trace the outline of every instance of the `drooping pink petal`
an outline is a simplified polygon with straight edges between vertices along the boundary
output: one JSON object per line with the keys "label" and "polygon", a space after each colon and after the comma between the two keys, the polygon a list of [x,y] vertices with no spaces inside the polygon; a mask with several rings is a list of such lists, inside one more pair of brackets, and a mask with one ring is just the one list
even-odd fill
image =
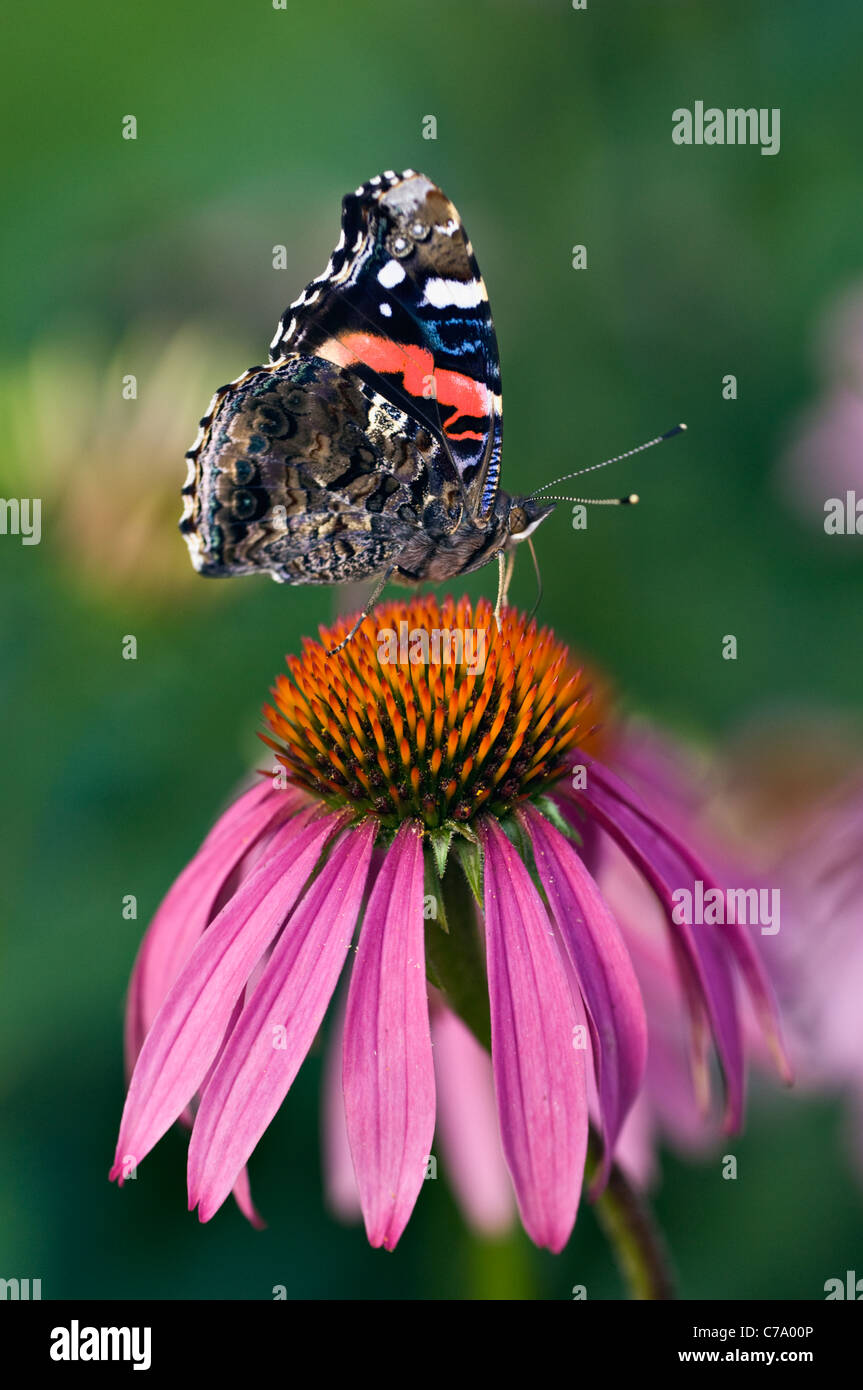
{"label": "drooping pink petal", "polygon": [[777,1071],[786,1084],[792,1084],[794,1077],[779,1019],[779,1014],[773,987],[765,971],[764,963],[756,951],[745,927],[736,921],[725,924],[730,947],[737,965],[746,984],[762,1031]]}
{"label": "drooping pink petal", "polygon": [[642,1091],[637,1098],[624,1123],[615,1150],[615,1161],[634,1185],[642,1190],[647,1190],[655,1180],[657,1163],[656,1158],[657,1140],[651,1106],[646,1093]]}
{"label": "drooping pink petal", "polygon": [[495,1096],[492,1066],[487,1053],[463,1022],[447,1007],[441,1004],[433,1009],[431,1017],[433,1048],[438,1098],[438,1133],[445,1160],[446,1175],[469,1224],[484,1235],[497,1236],[510,1229],[515,1213],[513,1189],[502,1151]]}
{"label": "drooping pink petal", "polygon": [[283,1101],[317,1032],[341,971],[359,913],[377,823],[371,820],[345,832],[331,850],[329,859],[292,914],[276,944],[262,978],[233,1031],[221,1059],[202,1096],[189,1147],[188,1178],[190,1208],[198,1207],[201,1221],[209,1220],[228,1195],[240,1170]]}
{"label": "drooping pink petal", "polygon": [[431,1149],[435,1116],[435,1089],[425,970],[422,831],[418,824],[407,820],[399,829],[376,879],[366,911],[351,975],[344,1030],[343,1076],[347,1130],[368,1238],[372,1246],[393,1250],[410,1216],[423,1183]]}
{"label": "drooping pink petal", "polygon": [[668,923],[667,907],[623,848],[597,826],[602,845],[598,877],[601,890],[621,928],[639,983],[649,1023],[647,1086],[651,1087],[651,1055],[657,1028],[674,1031],[685,1063],[683,1081],[688,1104],[693,1105],[703,1125],[711,1122],[709,1075],[710,1027],[700,992],[689,994],[686,982],[692,978],[692,990],[699,988],[685,964],[679,961],[680,949]]}
{"label": "drooping pink petal", "polygon": [[[786,1082],[791,1083],[792,1072],[783,1040],[775,994],[764,964],[743,924],[730,917],[724,924],[724,934],[733,957],[747,987],[760,1025],[778,1072]],[[642,802],[637,802],[644,819],[664,836],[672,849],[688,867],[693,878],[701,878],[707,886],[717,886],[716,877],[707,871],[701,859],[665,820],[661,822],[655,813]],[[676,778],[667,773],[664,782],[669,812],[675,800],[683,802],[687,790],[692,797],[692,788],[686,788],[682,772],[678,772]],[[613,792],[617,780],[603,767],[601,772]],[[641,773],[646,775],[652,772],[649,760]],[[629,791],[625,784],[619,782],[616,789]],[[751,882],[746,887],[761,886]]]}
{"label": "drooping pink petal", "polygon": [[[683,986],[696,1028],[700,1026],[697,993],[703,1000],[722,1067],[726,1090],[726,1121],[728,1128],[738,1129],[742,1119],[744,1084],[742,1030],[736,1000],[728,946],[714,925],[706,924],[693,927],[672,917],[673,907],[672,893],[684,887],[693,892],[695,879],[700,877],[707,888],[715,886],[711,874],[700,866],[697,872],[689,858],[685,858],[670,833],[651,816],[635,792],[590,755],[582,752],[580,756],[587,769],[587,787],[573,793],[639,868],[665,906]],[[570,798],[564,793],[560,800],[564,810]]]}
{"label": "drooping pink petal", "polygon": [[347,1131],[345,1115],[345,1103],[342,1074],[343,1039],[346,992],[341,985],[333,1013],[330,1035],[328,1039],[323,1071],[321,1115],[321,1142],[323,1161],[324,1190],[328,1207],[339,1220],[348,1223],[359,1221],[362,1215],[357,1184]]}
{"label": "drooping pink petal", "polygon": [[[749,935],[733,914],[724,923],[724,936],[738,969],[744,980],[778,1072],[784,1081],[791,1084],[792,1072],[782,1034],[777,1002],[763,961],[753,945]],[[647,822],[667,840],[671,849],[688,868],[692,878],[700,878],[706,886],[716,887],[716,880],[698,857],[676,832],[663,824],[643,804],[640,811]],[[603,775],[610,779],[612,775],[603,769]]]}
{"label": "drooping pink petal", "polygon": [[584,1054],[572,1046],[576,1019],[570,990],[548,916],[529,874],[511,843],[491,817],[479,823],[484,853],[484,903],[492,1035],[492,1055],[503,1148],[512,1177],[523,1225],[536,1244],[560,1252],[574,1225],[582,1184],[588,1129]]}
{"label": "drooping pink petal", "polygon": [[175,1120],[200,1087],[228,1029],[235,1008],[252,971],[301,894],[325,844],[340,822],[333,814],[306,824],[307,811],[276,830],[264,859],[241,885],[200,939],[167,996],[143,1044],[128,1091],[112,1174],[116,1177],[131,1154],[138,1164]]}
{"label": "drooping pink petal", "polygon": [[692,1089],[692,1079],[687,1067],[685,1040],[672,1028],[666,1032],[658,1026],[652,1030],[648,1057],[647,1086],[656,1127],[670,1139],[676,1149],[695,1155],[705,1153],[716,1140],[718,1131],[710,1116],[703,1113],[696,1104]]}
{"label": "drooping pink petal", "polygon": [[593,1048],[604,1139],[604,1157],[598,1183],[602,1187],[607,1180],[618,1133],[643,1081],[647,1052],[647,1024],[642,997],[630,958],[616,921],[574,847],[535,808],[528,806],[522,816],[533,845],[537,868],[555,921],[574,968],[586,1007]]}
{"label": "drooping pink petal", "polygon": [[232,1189],[232,1194],[241,1212],[255,1229],[261,1230],[266,1229],[266,1223],[257,1211],[252,1198],[248,1169],[245,1164],[241,1169]]}
{"label": "drooping pink petal", "polygon": [[[239,1174],[232,1190],[232,1194],[240,1211],[255,1229],[261,1230],[266,1229],[266,1224],[256,1208],[252,1199],[248,1166],[244,1165]],[[221,1056],[228,1038],[239,1017],[246,1002],[250,997],[259,980],[269,954],[269,950],[258,962],[248,980],[243,995],[237,1002],[220,1048],[200,1088],[204,1089]],[[196,1096],[180,1117],[180,1123],[191,1132],[200,1096]]]}
{"label": "drooping pink petal", "polygon": [[[296,788],[276,789],[269,780],[258,780],[235,800],[213,826],[198,851],[167,893],[145,934],[134,963],[127,995],[124,1026],[124,1057],[127,1082],[131,1079],[143,1042],[172,984],[215,912],[220,897],[226,892],[231,879],[252,857],[275,827],[302,807],[306,799]],[[192,1126],[193,1109],[188,1105],[178,1119],[190,1130]]]}
{"label": "drooping pink petal", "polygon": [[[615,762],[631,785],[649,788],[650,806],[641,805],[642,812],[655,823],[661,822],[663,829],[697,876],[702,876],[701,850],[696,858],[680,831],[681,824],[692,823],[704,798],[703,775],[691,759],[686,761],[675,744],[648,728],[631,728],[615,744]],[[725,923],[725,932],[731,952],[748,990],[763,1035],[780,1076],[790,1084],[792,1074],[781,1030],[775,994],[766,962],[755,948],[749,934],[740,923],[733,921]],[[721,867],[719,883],[733,882],[738,872],[720,864],[721,846],[715,845],[705,857]],[[760,888],[761,884],[746,873],[746,887]],[[703,851],[705,831],[700,830],[700,843]]]}
{"label": "drooping pink petal", "polygon": [[134,965],[127,998],[125,1036],[126,1070],[130,1077],[144,1038],[169,990],[205,928],[225,883],[248,851],[266,830],[301,807],[305,798],[294,788],[276,790],[270,781],[261,781],[242,794],[216,822],[201,846],[166,894],[145,934]]}
{"label": "drooping pink petal", "polygon": [[667,826],[672,827],[684,818],[687,824],[695,823],[705,797],[705,772],[691,753],[685,753],[683,747],[651,725],[632,719],[615,733],[613,756],[615,770],[631,790],[649,795],[651,809]]}

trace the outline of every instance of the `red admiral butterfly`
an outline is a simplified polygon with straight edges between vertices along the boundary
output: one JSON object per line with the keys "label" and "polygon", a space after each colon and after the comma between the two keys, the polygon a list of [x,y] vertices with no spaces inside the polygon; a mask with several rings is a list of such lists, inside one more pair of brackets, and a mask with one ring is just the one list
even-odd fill
{"label": "red admiral butterfly", "polygon": [[505,598],[515,543],[527,539],[560,499],[509,495],[499,488],[502,424],[499,359],[488,296],[461,219],[452,203],[427,177],[410,170],[377,176],[343,199],[341,237],[328,265],[283,315],[270,349],[270,364],[251,369],[215,394],[192,449],[181,526],[197,571],[215,577],[270,571],[279,582],[325,584],[377,577],[368,610],[390,577],[409,583],[447,581],[499,559],[498,613]]}

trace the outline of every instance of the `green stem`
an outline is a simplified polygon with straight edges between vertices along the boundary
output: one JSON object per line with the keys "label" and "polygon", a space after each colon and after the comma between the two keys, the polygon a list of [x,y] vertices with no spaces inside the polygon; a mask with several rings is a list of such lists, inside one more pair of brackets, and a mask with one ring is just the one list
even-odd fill
{"label": "green stem", "polygon": [[[461,867],[451,855],[442,881],[438,880],[433,868],[428,865],[427,891],[436,891],[441,909],[440,920],[428,922],[426,934],[427,966],[430,981],[443,992],[450,1007],[460,1016],[484,1047],[490,1051],[491,1037],[487,983],[476,915],[476,903]],[[663,1240],[646,1203],[632,1187],[619,1166],[613,1162],[608,1183],[594,1203],[597,1219],[611,1246],[629,1296],[636,1300],[667,1300],[674,1297],[672,1279]],[[591,1128],[585,1170],[585,1183],[589,1187],[601,1166],[602,1142]]]}
{"label": "green stem", "polygon": [[439,920],[429,920],[426,929],[426,951],[427,971],[430,981],[441,990],[451,1008],[468,1026],[486,1050],[491,1049],[491,1030],[488,993],[482,947],[477,927],[476,904],[464,874],[452,854],[442,882],[427,868],[427,893],[436,885],[440,912]]}
{"label": "green stem", "polygon": [[[613,1163],[607,1185],[594,1204],[597,1219],[613,1250],[620,1273],[632,1299],[659,1301],[672,1300],[675,1296],[673,1282],[663,1239],[648,1206],[630,1184],[619,1165]],[[591,1130],[584,1178],[589,1186],[599,1169],[602,1145],[595,1132]]]}

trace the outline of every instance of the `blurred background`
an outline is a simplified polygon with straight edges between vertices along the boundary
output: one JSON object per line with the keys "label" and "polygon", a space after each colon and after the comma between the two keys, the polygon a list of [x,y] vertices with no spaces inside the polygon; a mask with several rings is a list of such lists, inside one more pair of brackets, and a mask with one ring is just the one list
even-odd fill
{"label": "blurred background", "polygon": [[[860,734],[863,541],[824,534],[824,500],[863,482],[860,392],[863,374],[860,85],[863,10],[851,0],[817,14],[804,0],[593,4],[577,13],[566,0],[295,5],[153,0],[143,6],[49,1],[7,17],[0,96],[7,136],[0,343],[0,495],[42,498],[41,544],[0,535],[4,921],[0,1026],[0,1276],[42,1278],[43,1297],[268,1298],[277,1284],[292,1298],[567,1298],[578,1283],[593,1297],[620,1297],[620,1283],[587,1203],[560,1258],[536,1251],[522,1234],[484,1242],[467,1233],[444,1180],[428,1183],[396,1255],[379,1253],[325,1212],[319,1164],[320,1046],[251,1161],[253,1189],[269,1229],[253,1232],[230,1203],[204,1228],[185,1210],[184,1136],[172,1131],[122,1193],[106,1182],[124,1095],[121,1042],[124,989],[139,940],[158,901],[257,756],[260,705],[286,654],[333,612],[331,591],[199,579],[177,530],[186,451],[213,390],[265,356],[279,313],[324,266],[338,235],[340,196],[381,169],[416,167],[442,185],[465,219],[489,290],[500,346],[505,397],[504,485],[521,490],[628,448],[683,419],[689,434],[607,473],[596,494],[639,491],[640,508],[591,511],[586,531],[574,531],[564,504],[536,538],[546,587],[540,616],[608,672],[623,706],[707,746],[788,720],[802,732],[791,762],[825,723]],[[664,1155],[654,1200],[687,1298],[819,1298],[826,1278],[863,1266],[863,1190],[839,1099],[783,1094],[755,1082],[745,1134],[733,1143],[741,1178],[723,1183],[719,1167]],[[672,110],[694,104],[781,108],[781,152],[672,144]],[[532,606],[536,584],[528,560],[515,575],[514,601]],[[493,596],[497,574],[490,567],[465,587]],[[721,659],[724,635],[737,635],[738,660]],[[572,269],[573,245],[587,246],[587,269]],[[126,894],[137,896],[137,921],[121,915]],[[121,138],[125,116],[137,117],[137,140]],[[287,269],[272,268],[275,245],[287,246]],[[126,636],[137,638],[137,660],[121,657]],[[726,375],[737,377],[737,399],[722,398]],[[437,139],[422,138],[427,115],[437,118]]]}

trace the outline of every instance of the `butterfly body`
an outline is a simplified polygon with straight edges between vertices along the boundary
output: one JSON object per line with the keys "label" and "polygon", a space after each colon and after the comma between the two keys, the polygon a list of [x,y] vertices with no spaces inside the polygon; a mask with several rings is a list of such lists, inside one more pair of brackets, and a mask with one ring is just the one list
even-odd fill
{"label": "butterfly body", "polygon": [[326,270],[283,315],[271,347],[269,364],[253,368],[216,393],[192,449],[181,528],[198,571],[216,577],[269,571],[280,582],[328,584],[390,574],[406,582],[444,581],[479,568],[533,530],[552,508],[529,499],[511,497],[499,488],[501,437],[500,379],[496,341],[485,289],[457,210],[428,179],[410,172],[379,176],[344,199],[341,238]]}

